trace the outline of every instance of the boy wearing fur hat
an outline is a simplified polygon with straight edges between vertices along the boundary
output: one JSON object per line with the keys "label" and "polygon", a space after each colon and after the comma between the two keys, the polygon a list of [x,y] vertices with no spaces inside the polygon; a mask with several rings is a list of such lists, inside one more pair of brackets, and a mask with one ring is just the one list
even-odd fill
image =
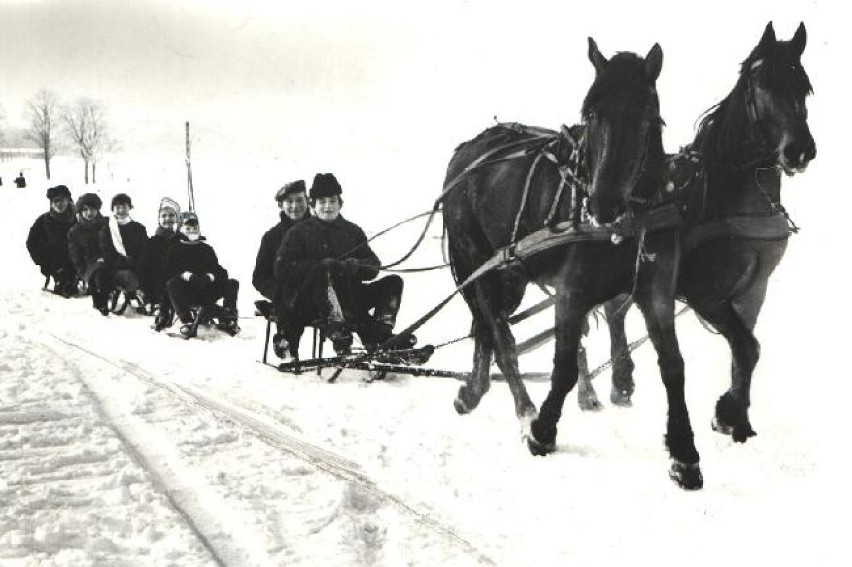
{"label": "boy wearing fur hat", "polygon": [[39,216],[31,227],[26,242],[27,249],[34,263],[39,266],[42,274],[48,278],[53,278],[55,283],[53,292],[66,297],[76,294],[76,275],[74,266],[69,255],[67,235],[69,230],[76,222],[75,212],[70,190],[63,184],[48,189],[46,195],[50,203],[48,212]]}
{"label": "boy wearing fur hat", "polygon": [[252,284],[265,298],[273,302],[277,300],[278,283],[275,278],[273,268],[275,255],[286,232],[296,223],[307,218],[309,214],[308,202],[306,192],[306,183],[302,180],[298,180],[286,184],[276,192],[275,197],[279,210],[280,222],[271,228],[263,235],[257,255],[256,262],[252,277]]}
{"label": "boy wearing fur hat", "polygon": [[137,263],[143,251],[148,239],[147,232],[143,224],[131,219],[132,200],[126,193],[118,193],[112,198],[111,205],[112,214],[100,232],[100,244],[104,259],[107,273],[111,279],[110,284],[124,290],[129,297],[134,297],[139,288],[139,279],[137,273]]}
{"label": "boy wearing fur hat", "polygon": [[99,196],[93,193],[85,193],[78,198],[76,206],[78,213],[78,222],[68,230],[68,250],[76,271],[77,276],[82,283],[83,288],[91,293],[94,308],[104,315],[108,314],[107,302],[109,293],[108,282],[104,268],[104,259],[100,248],[99,235],[107,220],[100,213],[102,202]]}
{"label": "boy wearing fur hat", "polygon": [[178,242],[178,221],[180,217],[180,207],[178,203],[167,197],[161,199],[158,214],[158,226],[154,233],[148,240],[138,264],[140,283],[146,302],[150,307],[151,312],[158,310],[155,326],[155,330],[161,330],[167,326],[173,315],[169,298],[166,290],[165,265],[166,257],[169,249]]}
{"label": "boy wearing fur hat", "polygon": [[[298,224],[286,233],[276,256],[275,275],[281,282],[281,303],[279,319],[284,327],[284,339],[296,342],[304,325],[320,319],[337,353],[348,352],[352,342],[351,329],[358,333],[365,347],[370,349],[390,339],[401,299],[403,283],[399,275],[388,276],[370,283],[364,283],[376,278],[381,263],[368,244],[364,230],[340,215],[342,189],[333,174],[316,174],[310,192],[310,199],[315,215]],[[296,355],[295,348],[291,347],[291,354]]]}
{"label": "boy wearing fur hat", "polygon": [[190,309],[193,305],[205,306],[215,303],[219,298],[223,298],[223,306],[229,317],[224,321],[220,319],[219,327],[227,331],[237,331],[237,303],[239,284],[237,280],[229,278],[227,270],[220,265],[215,251],[201,236],[198,218],[194,212],[186,212],[182,214],[179,241],[168,249],[164,271],[166,279],[166,288],[174,311],[182,323],[180,333],[187,337],[192,336],[192,321]]}

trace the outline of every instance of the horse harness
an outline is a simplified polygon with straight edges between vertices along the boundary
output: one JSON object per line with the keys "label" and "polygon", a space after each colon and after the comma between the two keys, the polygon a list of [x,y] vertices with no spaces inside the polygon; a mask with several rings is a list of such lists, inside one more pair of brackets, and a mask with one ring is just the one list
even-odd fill
{"label": "horse harness", "polygon": [[[798,232],[799,228],[781,203],[773,200],[761,184],[758,175],[763,168],[757,168],[755,172],[755,186],[765,200],[770,210],[768,214],[749,214],[727,215],[704,220],[686,229],[684,236],[685,251],[692,251],[707,242],[722,238],[752,240],[778,241],[787,239],[790,235]],[[666,191],[675,195],[680,194],[697,182],[701,182],[702,200],[702,219],[707,205],[708,176],[704,168],[705,159],[701,152],[690,145],[681,148],[680,152],[670,157],[668,171],[672,177],[666,184]],[[765,156],[740,166],[730,166],[734,169],[744,169],[764,160]],[[687,172],[685,178],[678,181],[673,176],[679,169]],[[681,207],[684,211],[688,204],[684,203]]]}

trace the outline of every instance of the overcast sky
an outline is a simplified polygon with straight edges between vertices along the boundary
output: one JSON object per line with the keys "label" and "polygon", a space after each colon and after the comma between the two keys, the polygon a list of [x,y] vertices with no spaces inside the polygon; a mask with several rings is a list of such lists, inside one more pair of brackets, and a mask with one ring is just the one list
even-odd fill
{"label": "overcast sky", "polygon": [[[84,95],[105,101],[116,136],[127,150],[182,152],[183,121],[190,120],[201,151],[306,160],[365,159],[378,155],[433,152],[445,160],[454,146],[491,124],[493,117],[552,127],[577,121],[582,98],[594,75],[587,58],[586,36],[594,36],[605,56],[622,49],[644,54],[658,41],[666,54],[659,86],[669,151],[690,140],[697,115],[729,92],[741,62],[756,43],[769,19],[774,21],[778,37],[789,40],[800,20],[806,22],[810,38],[804,61],[820,97],[842,20],[826,0],[692,3],[682,2],[549,1],[437,0],[418,2],[388,1],[140,1],[18,1],[0,0],[0,97],[9,125],[21,125],[24,101],[46,86],[68,101]],[[811,103],[812,125],[821,118],[813,115],[820,98]]]}

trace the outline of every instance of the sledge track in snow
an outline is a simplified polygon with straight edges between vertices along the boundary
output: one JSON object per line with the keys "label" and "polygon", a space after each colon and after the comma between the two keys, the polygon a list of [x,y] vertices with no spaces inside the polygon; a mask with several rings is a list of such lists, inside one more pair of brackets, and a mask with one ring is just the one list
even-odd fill
{"label": "sledge track in snow", "polygon": [[381,489],[376,483],[360,470],[358,464],[332,452],[303,441],[283,430],[278,417],[269,412],[246,407],[242,404],[212,396],[196,388],[159,380],[144,369],[128,361],[122,360],[111,360],[83,346],[48,332],[49,336],[59,342],[163,390],[183,402],[231,422],[273,447],[286,452],[342,480],[353,482],[386,502],[390,502],[421,525],[452,540],[483,565],[497,565],[494,561],[457,533],[454,528],[418,510],[400,497]]}
{"label": "sledge track in snow", "polygon": [[[167,499],[211,556],[217,566],[221,567],[266,566],[272,567],[274,563],[270,556],[252,544],[257,536],[230,517],[224,518],[203,503],[211,498],[211,493],[198,485],[192,473],[183,473],[180,468],[171,465],[182,460],[179,455],[172,455],[169,460],[168,449],[145,450],[145,432],[154,429],[140,418],[130,414],[115,401],[108,390],[119,386],[107,386],[106,381],[84,377],[82,370],[70,362],[68,367],[85,390],[102,417],[122,442],[135,461],[148,473],[154,485]],[[49,333],[52,337],[68,347],[84,353],[125,373],[130,372],[85,348]],[[34,337],[34,340],[43,347],[61,356],[56,347]],[[214,496],[217,502],[216,511],[224,503]],[[234,509],[230,513],[239,515]]]}

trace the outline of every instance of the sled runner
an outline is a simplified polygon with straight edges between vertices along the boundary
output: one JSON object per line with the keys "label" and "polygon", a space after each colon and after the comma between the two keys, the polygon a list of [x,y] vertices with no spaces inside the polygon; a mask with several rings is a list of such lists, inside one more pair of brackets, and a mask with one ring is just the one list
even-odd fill
{"label": "sled runner", "polygon": [[356,351],[349,354],[326,357],[318,357],[305,360],[297,360],[281,363],[277,366],[278,371],[296,374],[311,370],[320,370],[324,368],[335,368],[335,371],[327,381],[331,383],[335,382],[344,369],[368,370],[371,374],[371,381],[382,379],[389,373],[400,373],[412,375],[439,375],[442,371],[420,367],[428,362],[435,349],[431,344],[422,347],[368,351]]}

